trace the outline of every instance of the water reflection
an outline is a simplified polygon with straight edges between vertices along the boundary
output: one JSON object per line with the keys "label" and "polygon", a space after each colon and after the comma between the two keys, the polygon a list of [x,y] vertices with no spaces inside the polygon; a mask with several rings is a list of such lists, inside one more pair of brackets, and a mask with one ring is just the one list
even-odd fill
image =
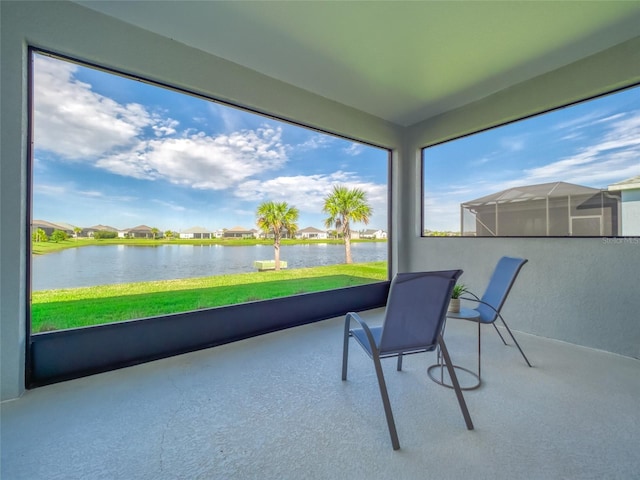
{"label": "water reflection", "polygon": [[[243,246],[197,245],[171,245],[145,246],[108,245],[104,246],[91,246],[69,249],[46,255],[34,256],[32,263],[32,287],[34,291],[131,282],[185,278],[249,272],[254,272],[253,261],[273,259],[273,247],[269,245]],[[323,243],[317,244],[286,245],[281,247],[281,259],[287,261],[289,268],[300,268],[344,263],[344,245]],[[352,253],[355,263],[385,261],[387,257],[387,242],[373,243],[352,243]]]}

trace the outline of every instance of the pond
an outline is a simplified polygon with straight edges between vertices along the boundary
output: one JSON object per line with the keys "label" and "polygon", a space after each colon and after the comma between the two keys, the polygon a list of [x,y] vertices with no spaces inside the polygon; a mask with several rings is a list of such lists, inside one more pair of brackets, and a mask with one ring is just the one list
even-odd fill
{"label": "pond", "polygon": [[[256,271],[253,261],[274,259],[273,245],[238,246],[204,245],[167,245],[149,246],[106,245],[74,248],[44,255],[34,256],[32,260],[32,287],[34,291],[134,282],[197,277],[250,272]],[[289,269],[319,266],[343,263],[345,258],[344,246],[339,244],[299,244],[281,246],[281,259],[287,262]],[[384,242],[352,243],[352,256],[355,263],[386,261],[388,244]]]}

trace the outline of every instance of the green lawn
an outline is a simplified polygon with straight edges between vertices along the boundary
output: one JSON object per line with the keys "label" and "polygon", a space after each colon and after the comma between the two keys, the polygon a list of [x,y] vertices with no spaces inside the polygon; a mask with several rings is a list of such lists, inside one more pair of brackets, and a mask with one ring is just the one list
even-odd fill
{"label": "green lawn", "polygon": [[67,289],[32,292],[31,327],[33,333],[114,322],[266,299],[369,283],[387,279],[387,262],[374,262],[348,265],[344,264],[320,267],[205,277],[164,281],[131,283]]}

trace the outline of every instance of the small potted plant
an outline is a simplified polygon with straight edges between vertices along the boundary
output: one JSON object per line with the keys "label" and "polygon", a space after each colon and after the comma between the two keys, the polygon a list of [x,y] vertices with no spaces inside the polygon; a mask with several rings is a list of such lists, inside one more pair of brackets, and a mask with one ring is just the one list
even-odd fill
{"label": "small potted plant", "polygon": [[456,313],[460,311],[460,296],[469,290],[467,288],[464,284],[456,284],[453,290],[451,295],[451,299],[449,304],[448,311]]}

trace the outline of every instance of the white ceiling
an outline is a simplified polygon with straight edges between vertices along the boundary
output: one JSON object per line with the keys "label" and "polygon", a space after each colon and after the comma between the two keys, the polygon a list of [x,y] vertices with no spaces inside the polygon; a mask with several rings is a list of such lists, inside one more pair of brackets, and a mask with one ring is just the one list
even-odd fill
{"label": "white ceiling", "polygon": [[531,1],[521,2],[461,1],[455,2],[411,1],[87,1],[79,0],[82,5],[247,67],[272,77],[403,126],[409,125],[472,101],[640,35],[640,1]]}

